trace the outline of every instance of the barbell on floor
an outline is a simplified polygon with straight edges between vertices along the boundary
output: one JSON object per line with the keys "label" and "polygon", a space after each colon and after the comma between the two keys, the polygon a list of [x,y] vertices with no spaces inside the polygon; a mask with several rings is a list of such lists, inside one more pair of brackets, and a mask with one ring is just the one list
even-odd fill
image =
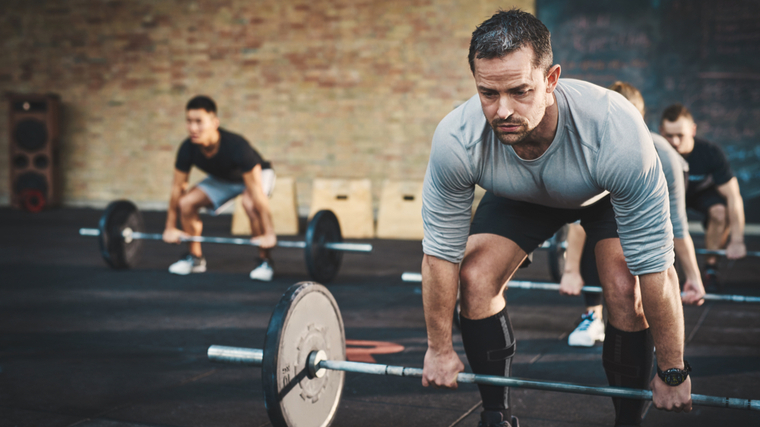
{"label": "barbell on floor", "polygon": [[[301,282],[290,287],[276,306],[267,328],[264,349],[258,349],[213,345],[208,348],[207,356],[212,362],[239,363],[262,367],[262,380],[267,411],[274,427],[307,427],[328,426],[334,418],[342,393],[345,372],[404,377],[421,377],[423,369],[370,363],[346,361],[343,321],[337,304],[327,288],[314,282]],[[652,391],[615,387],[599,387],[568,383],[466,373],[459,373],[457,382],[635,399],[652,400]],[[760,411],[760,401],[747,399],[692,394],[692,403],[696,405]]]}
{"label": "barbell on floor", "polygon": [[[134,203],[126,200],[110,202],[99,222],[99,228],[81,228],[78,233],[83,236],[99,236],[101,254],[108,265],[116,269],[131,268],[138,261],[142,240],[150,240],[163,241],[162,235],[157,233],[145,233],[141,213]],[[371,244],[343,242],[339,222],[333,212],[326,210],[316,212],[307,227],[305,241],[278,241],[277,246],[280,247],[304,249],[305,261],[311,278],[323,282],[328,282],[334,278],[340,267],[343,252],[369,253],[373,249]],[[181,242],[195,242],[255,246],[260,246],[247,238],[237,238],[194,236],[180,238]]]}
{"label": "barbell on floor", "polygon": [[[527,281],[512,280],[508,282],[508,288],[535,290],[540,290],[559,291],[560,285],[556,283],[537,282]],[[760,303],[760,297],[756,296],[731,295],[713,294],[706,294],[703,298],[707,301],[721,301],[747,303]],[[402,281],[407,282],[421,282],[422,278],[420,273],[406,272],[402,274]],[[593,286],[583,286],[583,292],[596,293],[603,293],[602,287]]]}
{"label": "barbell on floor", "polygon": [[[696,248],[695,251],[697,254],[704,255],[713,255],[726,257],[726,250],[715,250],[699,248]],[[747,251],[745,256],[752,257],[760,257],[760,251]]]}

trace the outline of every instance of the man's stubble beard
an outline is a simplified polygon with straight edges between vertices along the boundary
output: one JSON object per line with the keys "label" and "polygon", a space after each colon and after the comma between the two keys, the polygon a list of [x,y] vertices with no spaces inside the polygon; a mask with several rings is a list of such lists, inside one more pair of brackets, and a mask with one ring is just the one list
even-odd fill
{"label": "man's stubble beard", "polygon": [[[499,119],[497,118],[490,123],[496,137],[502,144],[514,146],[521,143],[530,137],[538,127],[540,125],[541,121],[532,129],[528,129],[529,125],[526,120],[515,121],[510,118],[504,119]],[[497,131],[497,127],[501,124],[506,124],[519,125],[522,127],[523,131],[519,133],[509,133],[510,138],[505,140],[505,135]],[[544,102],[542,106],[543,110],[542,119],[546,112],[546,102]]]}

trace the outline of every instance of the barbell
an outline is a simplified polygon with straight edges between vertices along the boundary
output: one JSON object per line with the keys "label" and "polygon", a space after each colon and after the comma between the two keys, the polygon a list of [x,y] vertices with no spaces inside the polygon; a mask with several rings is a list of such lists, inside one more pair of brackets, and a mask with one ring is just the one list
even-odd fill
{"label": "barbell", "polygon": [[[244,364],[261,367],[266,409],[272,425],[276,427],[326,427],[333,421],[342,395],[345,372],[402,377],[422,377],[422,369],[409,367],[346,361],[344,326],[337,303],[326,287],[314,282],[302,282],[291,286],[276,305],[267,329],[264,348],[260,349],[212,345],[207,350],[209,361]],[[652,400],[652,391],[605,386],[601,387],[569,383],[467,373],[458,373],[457,382],[622,398]],[[692,403],[696,405],[760,411],[760,400],[692,394]]]}
{"label": "barbell", "polygon": [[[726,256],[726,250],[716,250],[697,248],[695,250],[696,254],[707,255]],[[760,251],[747,251],[745,256],[752,257],[760,257]]]}
{"label": "barbell", "polygon": [[[567,244],[566,240],[568,231],[566,226],[560,229],[554,236],[540,245],[537,249],[549,251],[547,257],[550,275],[553,281],[559,282],[564,272]],[[696,248],[695,253],[701,255],[714,255],[724,257],[726,256],[726,250],[716,250],[700,248]],[[746,257],[760,257],[760,251],[746,251]]]}
{"label": "barbell", "polygon": [[[80,228],[79,234],[85,236],[95,236],[99,237],[101,255],[107,264],[115,269],[131,268],[138,262],[142,240],[150,240],[163,241],[162,234],[144,232],[144,225],[141,213],[135,204],[126,200],[120,200],[109,203],[100,219],[98,228]],[[343,242],[339,222],[334,213],[328,210],[323,210],[316,213],[307,226],[305,241],[277,241],[277,247],[304,249],[305,261],[311,278],[325,283],[330,281],[337,275],[342,259],[342,252],[370,253],[373,249],[371,244]],[[201,236],[188,236],[180,239],[181,242],[195,242],[252,246],[260,246],[251,239]]]}
{"label": "barbell", "polygon": [[[538,282],[513,280],[508,282],[508,288],[512,288],[534,290],[540,290],[559,291],[560,285],[556,283]],[[760,297],[756,296],[733,295],[713,294],[705,294],[703,299],[707,301],[721,301],[747,303],[760,303]],[[402,281],[407,282],[421,282],[422,278],[420,273],[406,272],[402,274]],[[594,286],[585,286],[582,288],[583,292],[596,293],[603,293],[602,287]]]}

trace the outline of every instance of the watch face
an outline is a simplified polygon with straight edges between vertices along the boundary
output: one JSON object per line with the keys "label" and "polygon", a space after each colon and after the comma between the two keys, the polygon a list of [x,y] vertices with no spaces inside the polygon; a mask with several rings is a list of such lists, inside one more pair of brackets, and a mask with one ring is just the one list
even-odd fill
{"label": "watch face", "polygon": [[668,385],[675,386],[679,385],[684,382],[685,379],[683,374],[680,372],[674,372],[670,371],[665,373],[665,381]]}

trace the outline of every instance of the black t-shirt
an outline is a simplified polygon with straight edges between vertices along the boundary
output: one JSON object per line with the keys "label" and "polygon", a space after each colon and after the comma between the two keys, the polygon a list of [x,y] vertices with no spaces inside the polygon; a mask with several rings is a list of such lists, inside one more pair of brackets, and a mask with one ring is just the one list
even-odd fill
{"label": "black t-shirt", "polygon": [[689,165],[689,178],[687,190],[687,197],[714,186],[719,186],[726,183],[734,176],[729,163],[722,149],[716,144],[699,138],[695,138],[694,147],[693,151],[686,157]]}
{"label": "black t-shirt", "polygon": [[256,165],[261,164],[263,169],[271,168],[269,162],[264,161],[260,154],[241,136],[219,128],[220,138],[219,142],[220,146],[216,154],[209,158],[204,155],[199,145],[193,144],[189,138],[183,141],[177,153],[175,168],[183,172],[189,172],[193,165],[210,175],[231,182],[243,183],[242,174],[251,171]]}

